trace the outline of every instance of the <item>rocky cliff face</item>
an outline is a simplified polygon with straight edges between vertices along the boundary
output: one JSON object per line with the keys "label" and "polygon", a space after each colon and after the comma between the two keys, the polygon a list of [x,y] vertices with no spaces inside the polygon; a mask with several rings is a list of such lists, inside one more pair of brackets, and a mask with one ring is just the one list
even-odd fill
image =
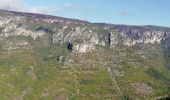
{"label": "rocky cliff face", "polygon": [[[132,46],[138,44],[158,44],[165,40],[169,37],[170,33],[170,28],[152,26],[154,27],[144,26],[127,26],[121,25],[99,24],[95,24],[83,21],[53,17],[46,16],[40,15],[23,13],[13,12],[8,12],[2,11],[0,12],[6,16],[0,16],[0,39],[2,40],[6,38],[14,37],[19,36],[30,37],[34,40],[40,38],[42,39],[47,38],[54,44],[64,44],[66,45],[70,41],[73,45],[73,51],[77,52],[84,53],[88,51],[95,50],[100,47],[106,47],[113,48],[116,46],[123,45]],[[26,44],[25,42],[22,44]]]}
{"label": "rocky cliff face", "polygon": [[108,24],[96,23],[96,25],[97,25],[104,28],[105,29],[111,30],[115,30],[120,33],[123,37],[122,41],[124,45],[132,46],[136,44],[146,44],[150,43],[151,44],[158,43],[158,44],[162,41],[169,37],[170,33],[170,28],[166,27],[150,26],[134,26],[118,25]]}
{"label": "rocky cliff face", "polygon": [[[72,42],[73,44],[74,51],[81,52],[85,52],[93,50],[95,50],[97,46],[109,46],[114,47],[117,43],[116,33],[114,31],[106,30],[99,28],[98,27],[91,24],[82,23],[76,24],[73,22],[69,21],[65,23],[63,22],[59,22],[53,23],[53,25],[51,27],[49,21],[45,22],[43,21],[39,21],[40,24],[35,24],[38,22],[23,16],[8,16],[6,17],[0,17],[0,25],[1,31],[0,36],[1,40],[5,39],[6,38],[15,37],[19,36],[30,37],[34,40],[36,40],[38,38],[43,39],[44,37],[52,39],[50,41],[54,44],[65,44],[69,42]],[[48,19],[43,19],[46,20]]]}

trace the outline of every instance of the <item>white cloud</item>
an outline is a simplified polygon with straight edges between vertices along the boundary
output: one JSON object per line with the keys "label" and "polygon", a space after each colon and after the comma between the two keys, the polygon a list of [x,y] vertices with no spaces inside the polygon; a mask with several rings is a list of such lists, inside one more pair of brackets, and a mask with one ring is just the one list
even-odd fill
{"label": "white cloud", "polygon": [[32,13],[47,14],[49,13],[49,8],[45,7],[32,7],[30,11]]}
{"label": "white cloud", "polygon": [[70,4],[65,4],[61,7],[64,9],[70,9],[74,8],[74,5]]}
{"label": "white cloud", "polygon": [[71,4],[65,4],[63,5],[53,5],[49,7],[31,7],[30,12],[33,13],[46,14],[56,14],[61,12],[67,10],[73,9],[75,7]]}
{"label": "white cloud", "polygon": [[71,4],[67,3],[69,4],[58,5],[56,4],[49,6],[28,6],[24,0],[0,0],[0,9],[9,10],[16,11],[27,12],[36,13],[43,14],[47,14],[56,15],[56,14],[61,12],[67,10],[73,9],[75,6]]}
{"label": "white cloud", "polygon": [[136,14],[137,13],[128,12],[125,11],[121,12],[117,12],[117,15],[124,16],[135,16]]}
{"label": "white cloud", "polygon": [[27,11],[27,5],[22,1],[24,0],[0,0],[0,9],[10,10],[17,11]]}

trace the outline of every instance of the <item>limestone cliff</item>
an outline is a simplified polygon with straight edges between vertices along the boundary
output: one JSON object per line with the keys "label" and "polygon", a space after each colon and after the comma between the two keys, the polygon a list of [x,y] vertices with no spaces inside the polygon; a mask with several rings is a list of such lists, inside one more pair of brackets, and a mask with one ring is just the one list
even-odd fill
{"label": "limestone cliff", "polygon": [[14,37],[19,36],[30,37],[34,40],[39,39],[45,39],[49,41],[54,44],[64,44],[66,45],[70,41],[73,45],[73,51],[83,53],[88,52],[86,51],[96,50],[96,48],[105,47],[113,48],[116,46],[123,45],[132,46],[138,44],[158,44],[162,41],[166,40],[166,38],[168,38],[170,34],[170,29],[165,27],[149,26],[130,26],[122,25],[100,24],[94,24],[89,22],[77,20],[55,17],[32,14],[15,12],[8,12],[2,11],[0,12],[6,16],[0,16],[0,39],[1,41],[6,38]]}

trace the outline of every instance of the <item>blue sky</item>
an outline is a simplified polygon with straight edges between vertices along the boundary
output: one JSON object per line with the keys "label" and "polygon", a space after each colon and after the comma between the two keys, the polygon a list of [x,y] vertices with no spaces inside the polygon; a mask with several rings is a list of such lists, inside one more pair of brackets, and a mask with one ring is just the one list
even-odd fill
{"label": "blue sky", "polygon": [[[170,0],[11,0],[16,2],[24,6],[21,8],[17,8],[16,10],[24,9],[21,11],[26,11],[36,13],[48,14],[53,15],[65,17],[69,18],[73,18],[85,20],[92,22],[101,22],[117,24],[121,24],[140,25],[153,25],[166,26],[170,27],[170,20],[169,22],[170,16]],[[0,0],[1,4],[1,1],[11,1],[7,0]],[[13,7],[9,8],[7,9],[16,9]],[[0,8],[4,8],[1,5],[0,6]]]}

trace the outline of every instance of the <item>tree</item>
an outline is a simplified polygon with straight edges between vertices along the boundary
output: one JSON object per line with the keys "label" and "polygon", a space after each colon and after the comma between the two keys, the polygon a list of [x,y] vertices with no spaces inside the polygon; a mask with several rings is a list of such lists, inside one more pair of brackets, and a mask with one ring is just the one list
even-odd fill
{"label": "tree", "polygon": [[70,41],[67,46],[67,49],[70,51],[74,50],[73,49],[73,45]]}

